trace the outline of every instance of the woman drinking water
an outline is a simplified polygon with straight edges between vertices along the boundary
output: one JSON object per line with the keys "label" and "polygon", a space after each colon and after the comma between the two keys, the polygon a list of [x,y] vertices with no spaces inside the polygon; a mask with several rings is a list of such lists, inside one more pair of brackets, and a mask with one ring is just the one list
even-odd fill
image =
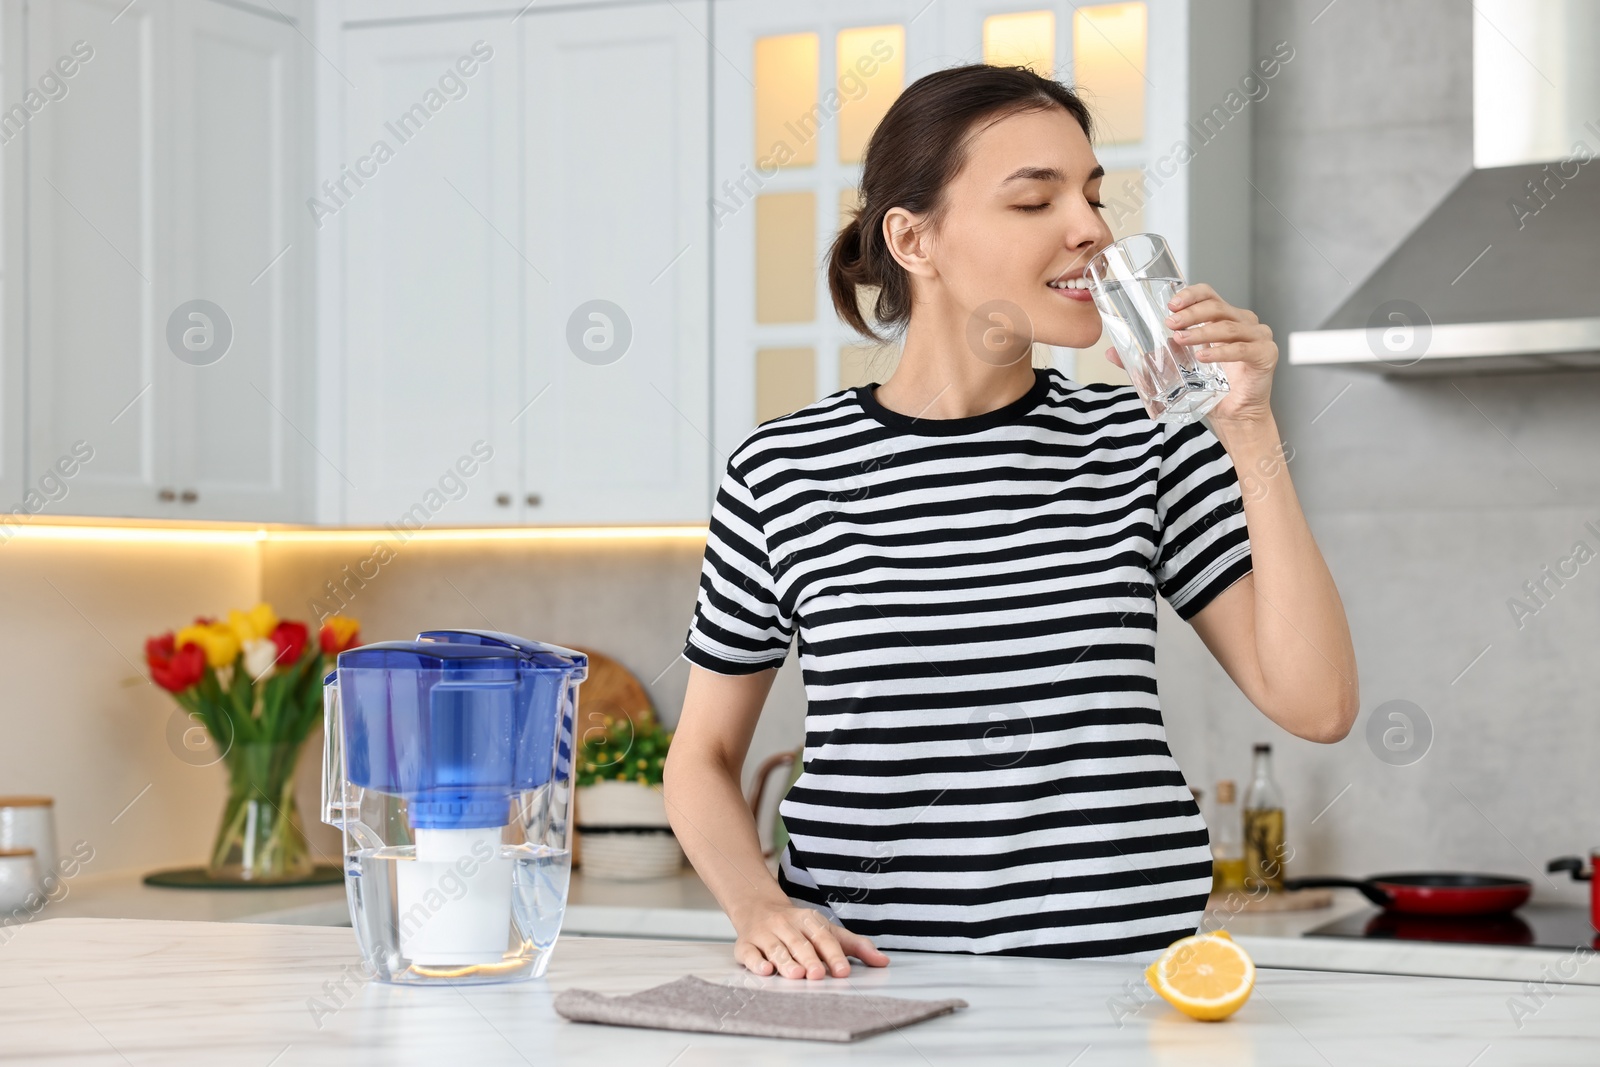
{"label": "woman drinking water", "polygon": [[[1148,958],[1197,929],[1213,879],[1207,826],[1168,745],[1156,692],[1156,596],[1188,622],[1251,704],[1292,735],[1327,743],[1344,738],[1358,713],[1356,665],[1342,604],[1283,465],[1269,395],[1278,353],[1269,328],[1200,282],[1175,294],[1169,324],[1226,372],[1231,388],[1203,422],[1153,422],[1130,385],[1084,384],[1031,364],[1031,342],[1082,349],[1102,333],[1083,267],[1109,243],[1088,112],[1072,90],[1022,68],[967,66],[930,73],[907,88],[887,112],[865,151],[858,212],[837,237],[826,263],[835,311],[861,334],[899,338],[902,355],[887,382],[842,390],[752,430],[731,454],[715,498],[698,597],[684,650],[692,674],[665,772],[669,818],[692,863],[736,926],[735,958],[754,973],[813,978],[849,975],[849,957],[881,967],[894,949],[1068,957]],[[779,807],[789,837],[770,875],[740,785],[741,768],[771,682],[795,638],[808,701],[802,771]],[[857,305],[864,291],[875,295],[870,323]],[[1242,494],[1236,467],[1261,482]]]}

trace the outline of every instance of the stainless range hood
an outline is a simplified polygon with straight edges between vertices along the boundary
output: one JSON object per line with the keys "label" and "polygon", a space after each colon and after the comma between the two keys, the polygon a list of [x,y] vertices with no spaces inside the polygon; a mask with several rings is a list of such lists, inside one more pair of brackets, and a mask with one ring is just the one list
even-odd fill
{"label": "stainless range hood", "polygon": [[1339,365],[1405,375],[1600,368],[1600,80],[1593,57],[1600,51],[1600,5],[1586,0],[1478,0],[1474,16],[1474,150],[1476,167],[1317,330],[1290,333],[1287,359],[1294,365]]}

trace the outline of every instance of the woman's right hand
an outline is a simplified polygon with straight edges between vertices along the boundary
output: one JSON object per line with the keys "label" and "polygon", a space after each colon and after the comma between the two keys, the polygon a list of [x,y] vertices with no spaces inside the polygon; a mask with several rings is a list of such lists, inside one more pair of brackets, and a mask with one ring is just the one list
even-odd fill
{"label": "woman's right hand", "polygon": [[739,784],[758,716],[778,669],[723,675],[692,663],[688,685],[663,772],[664,799],[673,831],[700,877],[729,916],[737,933],[734,957],[755,975],[803,978],[848,977],[850,955],[873,967],[887,966],[890,960],[867,939],[833,923],[819,910],[794,905],[764,860],[753,814]]}
{"label": "woman's right hand", "polygon": [[887,966],[890,959],[866,938],[827,920],[814,909],[788,904],[767,904],[752,912],[738,923],[734,957],[753,973],[763,976],[775,973],[782,977],[816,979],[848,976],[850,972],[849,956],[875,967]]}

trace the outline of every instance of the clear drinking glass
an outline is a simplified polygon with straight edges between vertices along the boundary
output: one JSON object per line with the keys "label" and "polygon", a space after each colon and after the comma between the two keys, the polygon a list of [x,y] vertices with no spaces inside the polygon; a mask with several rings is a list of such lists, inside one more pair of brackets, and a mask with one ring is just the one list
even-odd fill
{"label": "clear drinking glass", "polygon": [[1118,240],[1090,260],[1087,267],[1092,296],[1119,356],[1152,420],[1186,424],[1210,411],[1230,389],[1221,367],[1196,360],[1193,347],[1176,341],[1164,321],[1169,313],[1168,302],[1186,284],[1166,241],[1159,234],[1141,233]]}

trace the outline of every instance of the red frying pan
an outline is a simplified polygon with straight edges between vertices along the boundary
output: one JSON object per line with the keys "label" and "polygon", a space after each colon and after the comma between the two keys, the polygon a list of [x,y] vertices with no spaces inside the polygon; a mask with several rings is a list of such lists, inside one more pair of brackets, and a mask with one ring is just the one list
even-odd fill
{"label": "red frying pan", "polygon": [[1509,912],[1527,902],[1531,894],[1531,882],[1526,879],[1492,875],[1448,873],[1381,874],[1364,880],[1330,877],[1284,879],[1284,888],[1347,887],[1358,889],[1373,903],[1388,911],[1419,915],[1489,915]]}

